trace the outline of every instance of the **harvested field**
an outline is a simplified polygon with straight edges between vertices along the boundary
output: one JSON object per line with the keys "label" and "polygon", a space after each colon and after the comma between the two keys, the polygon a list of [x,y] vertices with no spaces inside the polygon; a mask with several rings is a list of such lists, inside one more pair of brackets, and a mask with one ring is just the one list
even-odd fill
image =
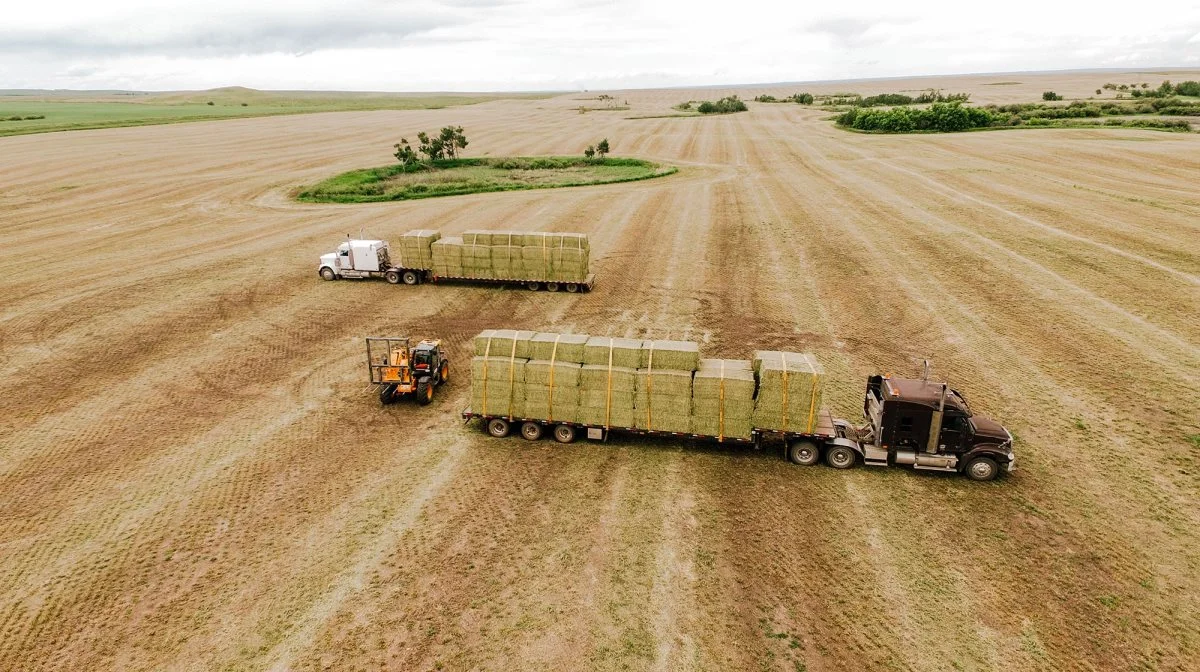
{"label": "harvested field", "polygon": [[[571,95],[545,100],[503,100],[447,110],[346,112],[0,138],[0,246],[12,262],[0,282],[0,655],[1,670],[363,669],[1186,670],[1200,657],[1200,196],[1200,137],[1125,128],[881,137],[837,131],[820,110],[777,103],[718,118],[640,119],[577,112]],[[456,415],[467,404],[472,338],[486,327],[702,342],[703,356],[748,360],[756,349],[814,352],[826,371],[825,404],[855,422],[867,374],[917,372],[920,358],[1017,435],[1018,472],[991,484],[901,470],[798,468],[767,452],[645,439],[562,445],[491,439]],[[570,154],[604,136],[618,153],[681,167],[671,180],[348,206],[294,203],[287,193],[336,173],[386,161],[397,136],[451,122],[471,129],[471,150],[496,156]],[[316,256],[357,230],[394,240],[410,229],[575,231],[588,234],[597,286],[590,294],[318,280]],[[429,408],[403,403],[382,409],[365,382],[364,335],[441,336],[451,356],[451,379]],[[1020,102],[1045,89],[1078,96],[1116,78],[1110,73],[1021,75],[935,82],[981,102]],[[627,92],[631,116],[665,114],[681,99],[811,90],[788,87]],[[927,88],[929,79],[875,83],[880,91]],[[825,87],[879,93],[858,82]]]}

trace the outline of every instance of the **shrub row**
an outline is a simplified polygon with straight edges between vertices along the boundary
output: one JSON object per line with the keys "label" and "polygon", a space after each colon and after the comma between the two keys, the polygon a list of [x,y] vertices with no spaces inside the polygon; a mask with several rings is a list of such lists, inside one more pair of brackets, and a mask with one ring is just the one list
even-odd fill
{"label": "shrub row", "polygon": [[1004,117],[986,109],[963,106],[960,102],[936,103],[925,109],[897,107],[886,110],[864,109],[852,109],[836,117],[837,124],[859,130],[895,133],[926,131],[951,132],[1000,125]]}
{"label": "shrub row", "polygon": [[4,117],[0,116],[0,120],[7,121],[12,121],[33,120],[44,119],[46,115],[31,115],[27,116],[13,115],[12,116]]}

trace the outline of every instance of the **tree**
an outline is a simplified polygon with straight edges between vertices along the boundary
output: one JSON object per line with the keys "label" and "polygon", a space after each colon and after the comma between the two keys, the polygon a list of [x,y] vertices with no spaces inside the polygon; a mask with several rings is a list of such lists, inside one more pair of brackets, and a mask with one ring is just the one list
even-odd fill
{"label": "tree", "polygon": [[463,127],[459,126],[448,126],[441,129],[438,139],[442,144],[443,150],[446,156],[451,159],[455,159],[459,158],[460,150],[464,148],[469,144],[463,132]]}
{"label": "tree", "polygon": [[603,159],[605,155],[609,153],[610,149],[609,143],[607,138],[605,138],[597,144],[595,149],[597,154],[599,158]]}
{"label": "tree", "polygon": [[418,151],[422,154],[426,155],[431,162],[443,159],[445,155],[445,146],[440,137],[431,138],[427,133],[422,131],[418,133],[419,144]]}
{"label": "tree", "polygon": [[416,151],[415,152],[406,138],[402,138],[400,142],[394,146],[396,150],[394,155],[401,165],[404,172],[407,172],[419,164],[419,157]]}
{"label": "tree", "polygon": [[1045,91],[1042,95],[1043,100],[1048,101],[1055,101],[1064,99],[1060,95],[1052,91]]}
{"label": "tree", "polygon": [[593,145],[589,145],[584,151],[585,158],[590,159],[594,158],[596,151]]}

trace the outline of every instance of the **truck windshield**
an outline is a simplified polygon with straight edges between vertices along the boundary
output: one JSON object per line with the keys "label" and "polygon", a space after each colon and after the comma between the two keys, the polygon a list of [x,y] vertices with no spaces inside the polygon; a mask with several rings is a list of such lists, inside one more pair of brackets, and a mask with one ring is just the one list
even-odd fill
{"label": "truck windshield", "polygon": [[429,351],[416,351],[414,355],[414,364],[418,367],[425,366],[427,368],[431,360]]}

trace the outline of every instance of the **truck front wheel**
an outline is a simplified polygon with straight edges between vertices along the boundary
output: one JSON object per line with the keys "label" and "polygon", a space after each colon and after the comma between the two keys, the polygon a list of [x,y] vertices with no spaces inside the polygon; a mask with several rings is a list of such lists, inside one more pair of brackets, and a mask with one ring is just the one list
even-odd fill
{"label": "truck front wheel", "polygon": [[332,269],[328,267],[324,267],[320,269],[319,273],[322,278],[327,281],[331,281],[335,279],[336,275]]}
{"label": "truck front wheel", "polygon": [[431,403],[433,399],[433,386],[428,378],[418,381],[416,392],[418,401],[420,405],[427,405]]}
{"label": "truck front wheel", "polygon": [[789,447],[788,456],[791,462],[804,466],[810,466],[815,465],[819,461],[820,455],[819,450],[814,442],[803,440],[792,441]]}
{"label": "truck front wheel", "polygon": [[966,465],[963,472],[972,480],[979,481],[989,481],[995,479],[999,472],[999,465],[994,459],[984,456],[979,456],[970,460]]}
{"label": "truck front wheel", "polygon": [[849,448],[844,446],[835,446],[827,451],[825,458],[827,465],[836,469],[847,469],[854,466],[857,457],[855,452]]}
{"label": "truck front wheel", "polygon": [[391,284],[398,284],[401,279],[399,273],[393,270],[388,270],[390,271],[385,272],[384,277],[387,282]]}

